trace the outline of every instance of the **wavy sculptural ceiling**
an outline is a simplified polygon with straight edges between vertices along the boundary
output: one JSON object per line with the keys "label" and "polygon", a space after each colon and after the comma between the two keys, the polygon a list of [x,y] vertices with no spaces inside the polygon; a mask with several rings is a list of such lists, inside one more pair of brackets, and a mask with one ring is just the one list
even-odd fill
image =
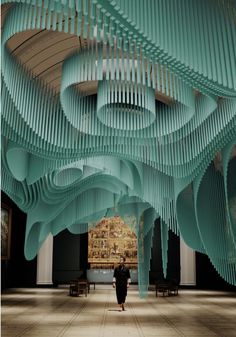
{"label": "wavy sculptural ceiling", "polygon": [[140,294],[144,295],[147,289],[153,225],[158,216],[161,220],[163,270],[165,274],[167,266],[168,230],[172,230],[195,250],[207,254],[219,274],[230,284],[236,285],[236,158],[235,154],[236,134],[236,54],[235,5],[234,1],[154,0],[70,0],[22,0],[16,1],[4,0],[2,6],[2,189],[28,215],[25,242],[25,255],[27,259],[32,259],[49,233],[55,235],[66,228],[73,233],[87,232],[88,223],[99,221],[102,217],[118,214],[128,223],[135,218],[138,241],[139,281]]}

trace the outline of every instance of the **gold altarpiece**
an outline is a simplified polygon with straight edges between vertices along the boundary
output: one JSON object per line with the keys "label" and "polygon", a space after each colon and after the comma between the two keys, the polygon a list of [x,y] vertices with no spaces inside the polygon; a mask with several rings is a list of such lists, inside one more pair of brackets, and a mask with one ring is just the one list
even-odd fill
{"label": "gold altarpiece", "polygon": [[120,256],[126,256],[126,264],[129,268],[133,269],[137,269],[137,240],[136,235],[132,229],[118,216],[108,218],[103,218],[96,226],[89,230],[88,237],[88,261],[91,269],[112,269],[115,265],[119,263]]}

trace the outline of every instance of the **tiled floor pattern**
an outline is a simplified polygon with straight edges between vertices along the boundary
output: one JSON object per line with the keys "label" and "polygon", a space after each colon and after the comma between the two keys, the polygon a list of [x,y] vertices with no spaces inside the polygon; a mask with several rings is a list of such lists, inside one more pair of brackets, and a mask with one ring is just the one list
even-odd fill
{"label": "tiled floor pattern", "polygon": [[140,299],[137,290],[133,285],[128,293],[126,311],[120,312],[116,304],[115,291],[107,285],[102,285],[91,291],[88,297],[68,297],[68,288],[48,289],[12,289],[2,294],[2,313],[1,332],[2,337],[116,337],[200,337],[236,337],[236,293],[209,291],[181,290],[178,296],[164,297],[160,296],[156,298],[154,292],[150,292],[147,299]]}

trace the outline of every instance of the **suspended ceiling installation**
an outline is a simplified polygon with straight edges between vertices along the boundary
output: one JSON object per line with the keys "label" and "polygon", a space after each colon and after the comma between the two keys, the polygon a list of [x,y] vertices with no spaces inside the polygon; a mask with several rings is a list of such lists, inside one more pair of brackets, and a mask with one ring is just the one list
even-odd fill
{"label": "suspended ceiling installation", "polygon": [[172,231],[183,238],[187,245],[199,252],[207,254],[217,271],[228,283],[236,285],[236,158],[235,154],[236,134],[236,13],[235,2],[230,0],[111,0],[31,0],[2,0],[2,189],[27,215],[27,225],[25,237],[25,257],[30,260],[35,257],[41,245],[50,232],[55,235],[66,228],[73,233],[87,232],[89,226],[102,218],[119,214],[128,225],[135,220],[138,241],[139,287],[142,297],[147,293],[148,277],[154,220],[160,216],[161,222],[163,271],[166,276],[167,269],[168,231]]}

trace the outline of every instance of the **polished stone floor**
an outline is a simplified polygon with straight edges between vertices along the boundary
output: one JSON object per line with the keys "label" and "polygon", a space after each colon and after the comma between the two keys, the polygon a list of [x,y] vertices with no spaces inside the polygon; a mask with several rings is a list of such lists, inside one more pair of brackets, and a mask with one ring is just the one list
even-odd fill
{"label": "polished stone floor", "polygon": [[2,293],[2,313],[1,332],[2,337],[114,337],[120,336],[125,337],[180,337],[231,337],[236,336],[236,293],[210,291],[180,290],[179,296],[164,297],[160,296],[156,298],[155,293],[150,291],[147,299],[140,299],[136,286],[131,287],[128,293],[126,311],[120,312],[116,304],[115,292],[109,285],[99,285],[86,297],[68,297],[68,288],[64,287],[56,289],[28,289],[12,289]]}

